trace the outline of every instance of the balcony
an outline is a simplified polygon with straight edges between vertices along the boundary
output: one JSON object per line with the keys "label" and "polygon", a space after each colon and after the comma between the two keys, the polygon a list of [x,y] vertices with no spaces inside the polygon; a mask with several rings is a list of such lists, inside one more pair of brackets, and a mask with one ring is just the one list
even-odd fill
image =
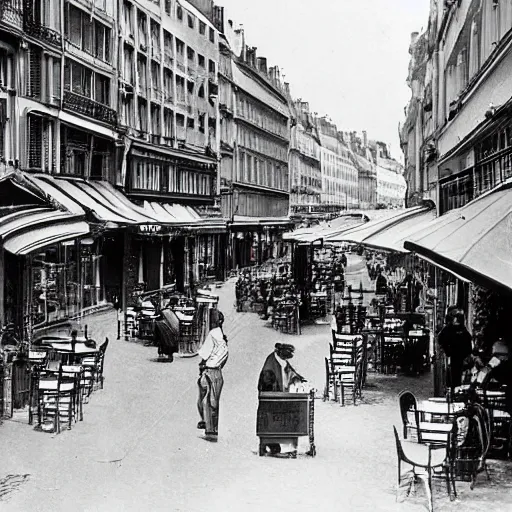
{"label": "balcony", "polygon": [[186,68],[184,62],[180,60],[177,60],[176,63],[177,69],[183,73],[185,74],[186,72]]}
{"label": "balcony", "polygon": [[64,97],[63,108],[70,111],[93,118],[98,121],[112,125],[117,124],[117,112],[105,105],[83,96],[69,91],[64,91]]}
{"label": "balcony", "polygon": [[44,25],[39,21],[33,18],[32,3],[30,0],[25,0],[23,18],[23,29],[28,35],[40,40],[44,41],[55,46],[61,47],[62,37],[60,33]]}
{"label": "balcony", "polygon": [[174,60],[173,54],[169,52],[164,50],[164,65],[170,68],[174,67],[173,66]]}
{"label": "balcony", "polygon": [[0,22],[3,24],[9,25],[21,31],[23,30],[23,15],[22,0],[5,0],[2,2],[0,2]]}
{"label": "balcony", "polygon": [[162,90],[152,88],[151,91],[151,95],[150,93],[151,100],[159,103],[162,101],[163,97],[163,95]]}

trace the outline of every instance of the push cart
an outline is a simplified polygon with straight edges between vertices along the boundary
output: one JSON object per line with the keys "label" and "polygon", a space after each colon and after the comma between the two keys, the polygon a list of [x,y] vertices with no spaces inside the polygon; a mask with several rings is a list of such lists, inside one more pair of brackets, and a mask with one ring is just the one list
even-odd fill
{"label": "push cart", "polygon": [[266,446],[282,443],[289,443],[293,444],[292,459],[297,457],[298,438],[308,436],[309,440],[309,450],[305,453],[313,457],[317,454],[314,442],[314,390],[308,393],[264,392],[260,392],[257,419],[257,426],[256,433],[260,440],[259,451],[260,456],[266,455]]}

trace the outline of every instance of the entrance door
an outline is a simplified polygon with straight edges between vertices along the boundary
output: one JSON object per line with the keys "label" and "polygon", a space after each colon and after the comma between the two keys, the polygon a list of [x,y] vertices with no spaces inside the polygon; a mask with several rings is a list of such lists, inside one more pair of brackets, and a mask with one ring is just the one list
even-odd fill
{"label": "entrance door", "polygon": [[176,283],[176,290],[180,292],[184,292],[185,274],[185,237],[178,237],[171,240],[169,244],[171,256],[171,262],[172,270]]}
{"label": "entrance door", "polygon": [[160,277],[161,255],[161,242],[147,243],[144,251],[145,255],[145,267],[147,290],[156,290],[160,288]]}

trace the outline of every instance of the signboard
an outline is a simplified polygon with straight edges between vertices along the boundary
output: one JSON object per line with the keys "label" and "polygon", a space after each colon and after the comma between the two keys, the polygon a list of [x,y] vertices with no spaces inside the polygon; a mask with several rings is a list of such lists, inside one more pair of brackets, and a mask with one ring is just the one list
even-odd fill
{"label": "signboard", "polygon": [[139,228],[140,232],[147,233],[158,233],[162,231],[162,225],[150,224],[143,224],[145,225],[140,225]]}
{"label": "signboard", "polygon": [[274,436],[278,437],[301,436],[307,436],[309,433],[308,427],[309,417],[309,395],[301,393],[260,393],[257,417],[257,436]]}

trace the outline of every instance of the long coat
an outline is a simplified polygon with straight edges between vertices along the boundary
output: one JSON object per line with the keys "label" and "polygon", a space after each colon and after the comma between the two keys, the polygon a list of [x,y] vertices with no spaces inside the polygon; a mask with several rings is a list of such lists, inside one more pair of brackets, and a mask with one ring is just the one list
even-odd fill
{"label": "long coat", "polygon": [[[289,390],[284,388],[282,374],[282,368],[276,357],[275,352],[272,352],[266,359],[260,374],[258,385],[258,391],[269,392],[286,392]],[[304,380],[294,369],[288,362],[284,370],[288,375],[288,383],[293,376],[297,376],[300,380]]]}

